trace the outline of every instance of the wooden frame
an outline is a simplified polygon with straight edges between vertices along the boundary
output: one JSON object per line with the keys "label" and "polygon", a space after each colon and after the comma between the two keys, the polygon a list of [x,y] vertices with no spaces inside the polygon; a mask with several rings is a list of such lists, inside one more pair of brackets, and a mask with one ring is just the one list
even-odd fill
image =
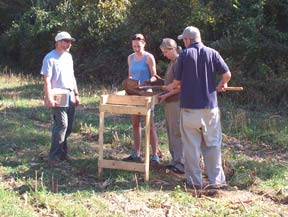
{"label": "wooden frame", "polygon": [[[144,180],[149,182],[149,158],[150,154],[149,150],[150,142],[150,126],[151,108],[156,104],[157,100],[157,96],[132,96],[126,95],[125,91],[120,91],[113,95],[102,95],[100,100],[99,113],[100,114],[99,121],[99,148],[98,171],[98,175],[101,176],[104,168],[119,169],[131,171],[135,171],[144,172]],[[104,125],[105,111],[114,114],[135,114],[145,116],[145,154],[144,163],[139,163],[129,162],[114,160],[108,160],[103,158],[103,141]]]}

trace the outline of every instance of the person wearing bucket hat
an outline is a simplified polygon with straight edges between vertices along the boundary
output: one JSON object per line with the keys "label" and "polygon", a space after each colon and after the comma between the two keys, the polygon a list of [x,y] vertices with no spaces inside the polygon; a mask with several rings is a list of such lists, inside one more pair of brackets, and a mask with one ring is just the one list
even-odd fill
{"label": "person wearing bucket hat", "polygon": [[[201,41],[201,37],[199,29],[193,26],[189,26],[184,29],[182,34],[178,36],[178,40],[183,40],[186,49],[179,55],[175,71],[176,73],[176,78],[167,90],[171,90],[181,85],[180,98],[180,129],[183,143],[185,167],[185,175],[188,186],[195,188],[203,188],[202,172],[199,161],[202,154],[203,157],[207,176],[209,181],[208,185],[212,188],[218,188],[226,184],[225,176],[222,166],[221,156],[222,134],[220,119],[220,113],[217,100],[217,91],[224,91],[231,77],[230,71],[227,65],[219,53],[215,50],[204,45]],[[216,86],[216,73],[221,75],[220,82]]]}
{"label": "person wearing bucket hat", "polygon": [[[180,128],[179,121],[180,114],[179,99],[179,95],[180,89],[173,89],[172,91],[166,92],[158,97],[160,103],[164,103],[165,119],[165,123],[168,141],[169,150],[172,158],[166,168],[176,173],[183,174],[184,172],[184,167],[183,146],[181,138]],[[164,38],[161,43],[160,48],[163,54],[166,58],[170,60],[170,62],[166,70],[164,84],[168,85],[172,83],[175,77],[175,68],[177,60],[179,54],[183,49],[177,45],[176,41],[170,38]]]}
{"label": "person wearing bucket hat", "polygon": [[[130,78],[139,81],[140,84],[144,84],[144,82],[148,81],[152,81],[156,80],[157,73],[156,72],[156,64],[154,56],[150,53],[145,50],[146,41],[144,35],[136,32],[132,38],[132,47],[134,52],[128,56],[128,78]],[[133,128],[133,149],[134,147],[133,153],[129,156],[123,159],[125,161],[130,161],[139,162],[143,161],[141,155],[141,115],[131,115],[132,122]],[[153,115],[152,113],[150,123],[150,142],[152,150],[152,155],[150,161],[157,164],[160,163],[160,157],[161,153],[158,147],[158,138],[154,124]]]}
{"label": "person wearing bucket hat", "polygon": [[[51,146],[48,158],[48,162],[49,166],[55,166],[60,160],[69,160],[68,151],[67,139],[72,131],[72,125],[74,120],[75,108],[80,103],[79,94],[75,77],[74,72],[72,55],[69,53],[72,43],[76,40],[67,32],[59,32],[55,37],[55,49],[51,51],[44,57],[40,74],[43,75],[44,81],[44,99],[45,105],[51,109],[53,115],[54,125],[53,123],[52,133]],[[61,104],[56,100],[54,94],[55,92],[64,94],[65,98],[65,103]]]}

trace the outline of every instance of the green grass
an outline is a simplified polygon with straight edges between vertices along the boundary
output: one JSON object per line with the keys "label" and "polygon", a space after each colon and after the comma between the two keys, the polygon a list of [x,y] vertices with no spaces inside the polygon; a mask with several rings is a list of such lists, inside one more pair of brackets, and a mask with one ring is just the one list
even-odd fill
{"label": "green grass", "polygon": [[[238,105],[236,100],[239,93],[235,93],[235,98],[231,97],[231,93],[219,97],[222,117],[225,169],[226,174],[231,190],[222,192],[224,196],[209,197],[205,196],[197,197],[190,191],[185,188],[182,177],[178,177],[164,170],[150,169],[150,182],[144,182],[143,174],[127,171],[104,169],[102,178],[98,177],[97,171],[98,155],[98,129],[99,125],[98,108],[100,94],[109,93],[109,89],[87,84],[79,84],[82,105],[78,108],[73,132],[69,140],[70,154],[76,158],[70,163],[63,163],[56,168],[49,168],[46,163],[47,156],[50,146],[51,112],[42,104],[42,81],[30,76],[1,73],[0,79],[0,216],[106,216],[163,216],[167,215],[178,216],[280,216],[287,212],[288,165],[287,158],[288,142],[286,125],[288,118],[284,111],[264,107],[255,109],[253,105]],[[131,133],[132,129],[130,117],[126,115],[106,115],[105,120],[104,142],[105,146],[105,158],[111,158],[120,159],[131,151],[132,145]],[[167,138],[164,123],[164,114],[163,107],[157,105],[155,111],[155,121],[161,149],[164,154],[163,164],[167,163],[170,157],[167,145]]]}
{"label": "green grass", "polygon": [[9,217],[13,216],[18,217],[16,216],[23,217],[27,217],[38,216],[37,214],[30,205],[25,205],[25,203],[19,196],[15,191],[6,189],[0,186],[0,212],[1,216],[5,217]]}

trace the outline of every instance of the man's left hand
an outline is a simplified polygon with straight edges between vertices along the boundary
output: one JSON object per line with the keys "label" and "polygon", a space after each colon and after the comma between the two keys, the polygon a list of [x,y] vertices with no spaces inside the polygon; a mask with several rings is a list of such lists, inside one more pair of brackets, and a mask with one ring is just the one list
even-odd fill
{"label": "man's left hand", "polygon": [[79,106],[80,104],[80,98],[78,94],[76,97],[75,95],[75,102],[76,106]]}

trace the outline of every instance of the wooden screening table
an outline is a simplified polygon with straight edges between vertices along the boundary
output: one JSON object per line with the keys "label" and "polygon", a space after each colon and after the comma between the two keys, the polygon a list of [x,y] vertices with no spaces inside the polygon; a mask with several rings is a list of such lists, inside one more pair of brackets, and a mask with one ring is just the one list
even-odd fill
{"label": "wooden screening table", "polygon": [[[125,95],[125,91],[120,91],[113,95],[102,95],[100,100],[99,111],[100,116],[99,119],[99,150],[98,171],[98,175],[101,176],[104,168],[117,169],[132,171],[137,171],[145,173],[144,180],[149,182],[149,162],[150,130],[150,124],[151,110],[156,103],[157,96],[134,96]],[[104,125],[105,111],[114,114],[132,114],[145,116],[145,154],[144,163],[126,162],[124,161],[103,159],[103,141]]]}

